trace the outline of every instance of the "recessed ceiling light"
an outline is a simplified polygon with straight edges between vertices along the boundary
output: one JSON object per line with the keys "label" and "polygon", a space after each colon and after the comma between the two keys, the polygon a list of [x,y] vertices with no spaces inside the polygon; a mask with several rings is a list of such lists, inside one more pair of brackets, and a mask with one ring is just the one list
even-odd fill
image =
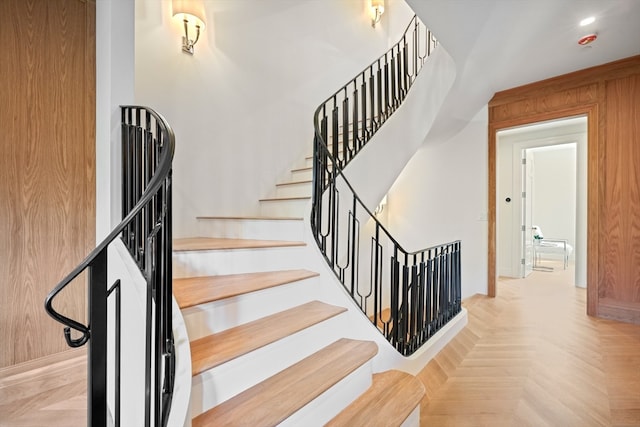
{"label": "recessed ceiling light", "polygon": [[592,17],[588,17],[580,21],[580,26],[585,26],[590,24],[594,22],[595,22],[595,17],[591,16]]}

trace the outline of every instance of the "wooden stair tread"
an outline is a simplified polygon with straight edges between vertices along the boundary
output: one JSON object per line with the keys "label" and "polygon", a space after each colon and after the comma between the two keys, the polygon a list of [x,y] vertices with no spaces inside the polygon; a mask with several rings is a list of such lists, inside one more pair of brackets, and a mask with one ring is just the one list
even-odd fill
{"label": "wooden stair tread", "polygon": [[373,382],[370,388],[326,425],[331,427],[348,426],[400,426],[420,403],[425,393],[424,385],[415,377],[402,371],[392,370],[373,375]]}
{"label": "wooden stair tread", "polygon": [[304,218],[300,217],[280,217],[258,216],[197,216],[196,219],[213,220],[219,219],[222,220],[250,220],[273,221],[303,221]]}
{"label": "wooden stair tread", "polygon": [[193,427],[214,425],[219,426],[274,426],[280,423],[361,366],[376,355],[378,350],[376,343],[368,341],[359,341],[342,338],[286,369],[204,413],[193,419]]}
{"label": "wooden stair tread", "polygon": [[292,270],[224,275],[173,279],[173,293],[181,309],[191,307],[202,304],[277,286],[317,276],[318,273],[302,269]]}
{"label": "wooden stair tread", "polygon": [[334,306],[318,301],[314,301],[226,330],[207,336],[191,342],[192,375],[196,375],[221,364],[286,337],[337,315],[346,311],[343,307]]}
{"label": "wooden stair tread", "polygon": [[266,240],[240,239],[226,238],[216,238],[197,237],[193,238],[182,238],[173,240],[173,252],[190,251],[217,250],[238,249],[250,249],[269,248],[299,246],[305,246],[305,242]]}

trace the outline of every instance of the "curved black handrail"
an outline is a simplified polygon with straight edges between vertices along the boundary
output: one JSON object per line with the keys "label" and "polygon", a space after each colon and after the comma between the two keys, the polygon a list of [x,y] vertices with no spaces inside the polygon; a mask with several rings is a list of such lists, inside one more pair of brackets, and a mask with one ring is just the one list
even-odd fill
{"label": "curved black handrail", "polygon": [[[405,356],[411,354],[461,310],[460,253],[461,243],[457,241],[411,252],[403,248],[362,201],[344,175],[342,170],[355,156],[402,103],[425,62],[438,43],[415,15],[399,42],[319,106],[314,115],[314,157],[311,226],[314,237],[327,262],[354,300],[392,345]],[[372,241],[369,250],[359,248],[364,234]],[[362,226],[370,221],[374,227]],[[387,264],[388,275],[382,274]],[[368,276],[368,280],[361,281],[361,276]],[[385,251],[391,254],[385,258]]]}
{"label": "curved black handrail", "polygon": [[[64,334],[67,344],[73,348],[89,343],[88,402],[88,426],[107,425],[106,363],[107,339],[107,299],[115,290],[116,298],[115,332],[116,370],[115,410],[112,416],[117,427],[120,421],[120,292],[121,283],[119,279],[109,288],[107,284],[107,248],[120,235],[147,282],[146,367],[145,425],[166,425],[172,396],[175,365],[171,315],[172,280],[171,261],[172,244],[171,233],[171,180],[172,164],[175,148],[175,134],[165,119],[157,112],[147,107],[133,106],[122,106],[122,203],[123,219],[91,253],[49,293],[45,300],[45,309],[49,315],[65,326]],[[89,323],[85,325],[60,313],[53,308],[53,301],[64,289],[85,271],[88,272],[88,303]],[[71,329],[81,333],[80,337],[75,339],[71,337]]]}

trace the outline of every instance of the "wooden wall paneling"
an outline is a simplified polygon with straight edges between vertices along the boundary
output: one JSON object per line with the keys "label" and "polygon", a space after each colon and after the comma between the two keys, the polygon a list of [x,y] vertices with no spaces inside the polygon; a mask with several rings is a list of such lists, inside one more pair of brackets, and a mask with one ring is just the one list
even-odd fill
{"label": "wooden wall paneling", "polygon": [[[601,262],[603,275],[599,290],[602,308],[607,316],[636,322],[640,321],[640,120],[640,73],[634,76],[605,81],[606,113],[606,140],[604,162],[606,174],[603,203],[607,208],[603,214],[601,232],[603,242]],[[611,312],[612,307],[617,309],[618,313]]]}
{"label": "wooden wall paneling", "polygon": [[[0,95],[0,128],[3,132],[0,161],[0,315],[3,344],[0,348],[0,367],[9,366],[67,350],[61,326],[44,313],[43,302],[46,295],[94,246],[95,226],[95,3],[78,0],[55,0],[45,1],[2,0],[0,4],[0,16],[4,17],[0,30]],[[68,316],[85,320],[85,285],[81,280],[62,296],[57,306]]]}
{"label": "wooden wall paneling", "polygon": [[587,287],[587,315],[598,316],[598,283],[600,283],[601,269],[599,264],[600,254],[600,235],[599,230],[604,207],[602,202],[603,198],[604,174],[600,169],[604,156],[604,139],[603,135],[604,129],[603,113],[604,109],[603,96],[603,91],[599,84],[597,95],[597,103],[593,105],[593,110],[588,116],[588,152],[587,167],[588,171],[587,182]]}
{"label": "wooden wall paneling", "polygon": [[640,323],[640,228],[640,109],[640,55],[498,93],[489,104],[489,195],[489,294],[495,293],[495,163],[495,132],[501,129],[585,113],[588,118],[588,175],[587,314],[615,318]]}

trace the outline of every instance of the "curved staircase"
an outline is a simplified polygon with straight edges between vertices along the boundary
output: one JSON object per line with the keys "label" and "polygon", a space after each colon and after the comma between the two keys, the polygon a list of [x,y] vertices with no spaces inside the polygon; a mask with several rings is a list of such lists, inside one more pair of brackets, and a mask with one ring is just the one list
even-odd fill
{"label": "curved staircase", "polygon": [[[228,225],[208,224],[228,236],[174,240],[174,294],[184,317],[190,341],[192,384],[190,409],[193,426],[270,426],[275,425],[310,426],[330,424],[336,426],[373,425],[419,425],[419,406],[425,388],[414,376],[395,371],[374,375],[371,362],[378,351],[377,343],[343,337],[346,308],[325,303],[317,299],[317,273],[292,265],[303,262],[305,246],[301,241],[265,240],[251,238],[274,235],[270,229],[275,221],[288,224],[282,235],[296,235],[296,219],[252,218],[219,218],[202,220]],[[284,211],[292,207],[280,206]],[[285,200],[274,203],[288,204]]]}

